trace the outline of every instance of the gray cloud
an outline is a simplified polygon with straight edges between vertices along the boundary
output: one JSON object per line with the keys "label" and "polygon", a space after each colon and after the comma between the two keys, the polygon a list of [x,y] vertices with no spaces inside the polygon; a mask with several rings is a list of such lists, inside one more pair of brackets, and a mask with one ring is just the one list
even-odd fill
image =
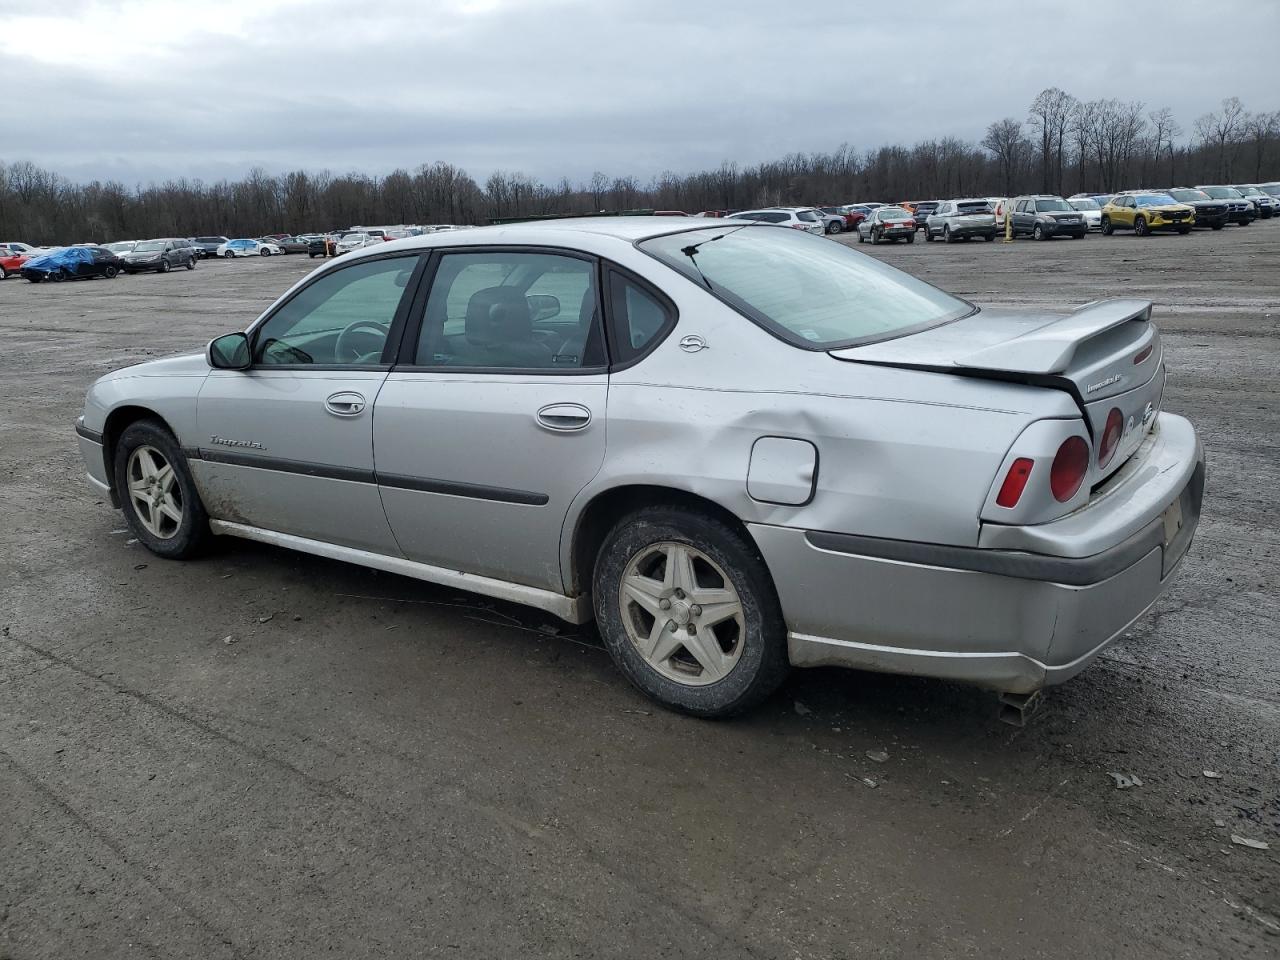
{"label": "gray cloud", "polygon": [[23,18],[48,15],[24,6],[9,12],[0,46],[0,85],[11,94],[0,159],[31,159],[73,177],[123,180],[239,177],[250,167],[383,171],[441,159],[458,164],[480,179],[496,168],[580,181],[596,169],[646,178],[667,169],[689,171],[731,159],[746,164],[797,151],[829,150],[846,141],[859,149],[949,135],[976,139],[993,119],[1022,116],[1039,89],[1057,84],[1083,99],[1115,97],[1172,107],[1185,128],[1224,97],[1238,94],[1251,109],[1276,109],[1280,70],[1269,52],[1220,44],[1221,53],[1203,53],[1218,37],[1280,36],[1280,4],[1227,0],[1204,2],[1062,0],[872,4],[850,0],[679,2],[672,0],[438,0],[432,3],[386,0],[368,5],[333,0],[233,5],[146,6],[145,0],[60,4],[65,30]]}

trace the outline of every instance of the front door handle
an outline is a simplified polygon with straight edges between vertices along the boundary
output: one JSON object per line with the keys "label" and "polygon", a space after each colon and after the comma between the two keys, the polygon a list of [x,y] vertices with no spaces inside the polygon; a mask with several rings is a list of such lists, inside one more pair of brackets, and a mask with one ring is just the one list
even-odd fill
{"label": "front door handle", "polygon": [[581,430],[587,427],[591,421],[591,412],[587,407],[574,403],[559,403],[545,406],[539,409],[536,416],[537,423],[546,429],[558,432],[568,432]]}
{"label": "front door handle", "polygon": [[345,391],[330,395],[325,401],[325,410],[331,414],[341,417],[354,417],[360,415],[365,408],[366,402],[364,396],[358,393]]}

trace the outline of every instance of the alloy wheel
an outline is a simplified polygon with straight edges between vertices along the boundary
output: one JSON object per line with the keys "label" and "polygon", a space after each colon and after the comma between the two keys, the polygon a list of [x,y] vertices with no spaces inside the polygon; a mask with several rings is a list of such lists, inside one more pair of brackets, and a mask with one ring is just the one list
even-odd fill
{"label": "alloy wheel", "polygon": [[146,530],[158,539],[167,540],[177,533],[183,518],[182,492],[175,471],[162,452],[152,446],[142,444],[131,453],[126,470],[128,493],[138,519]]}
{"label": "alloy wheel", "polygon": [[703,552],[685,543],[666,541],[649,545],[631,557],[622,575],[619,592],[622,621],[628,637],[649,666],[663,677],[687,686],[704,686],[717,682],[729,674],[741,658],[746,631],[744,607],[732,582],[722,569]]}

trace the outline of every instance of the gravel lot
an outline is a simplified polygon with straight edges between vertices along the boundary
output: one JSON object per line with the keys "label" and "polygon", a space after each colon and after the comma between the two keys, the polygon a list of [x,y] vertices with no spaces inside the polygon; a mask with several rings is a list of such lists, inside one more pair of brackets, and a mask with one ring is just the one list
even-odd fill
{"label": "gravel lot", "polygon": [[[993,695],[948,683],[835,671],[799,672],[766,707],[736,722],[705,723],[658,711],[619,678],[595,636],[538,614],[392,576],[232,540],[198,563],[162,562],[130,542],[121,519],[85,485],[71,426],[90,380],[113,367],[177,351],[243,325],[315,262],[301,257],[202,263],[196,271],[52,285],[0,283],[0,864],[0,958],[461,957],[1275,957],[1280,950],[1280,510],[1280,220],[1213,234],[859,248],[978,302],[1064,308],[1111,294],[1155,299],[1172,372],[1165,407],[1193,418],[1209,450],[1208,487],[1202,528],[1172,592],[1091,670],[1051,694],[1041,715],[1022,731],[997,724]],[[1142,786],[1117,791],[1110,771],[1140,776]],[[1233,845],[1231,834],[1271,843],[1268,851]]]}

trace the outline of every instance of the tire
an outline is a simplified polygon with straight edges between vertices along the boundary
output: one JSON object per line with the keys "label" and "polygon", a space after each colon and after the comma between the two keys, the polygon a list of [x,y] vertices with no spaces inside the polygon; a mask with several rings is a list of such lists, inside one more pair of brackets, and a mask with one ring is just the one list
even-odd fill
{"label": "tire", "polygon": [[829,224],[826,232],[829,234],[837,234],[842,232],[842,225],[834,221]]}
{"label": "tire", "polygon": [[264,247],[260,251],[260,256],[267,257],[271,256],[270,250]]}
{"label": "tire", "polygon": [[193,257],[189,258],[186,264],[186,269],[190,270],[194,270],[196,266],[196,259],[193,255]]}
{"label": "tire", "polygon": [[928,226],[925,226],[923,231],[924,235],[924,240],[927,242],[931,242],[935,239],[932,234]]}
{"label": "tire", "polygon": [[878,232],[874,228],[871,232],[871,241],[873,245],[877,245],[881,243],[882,238]]}
{"label": "tire", "polygon": [[1211,224],[1210,227],[1211,230],[1216,231],[1222,230],[1225,224]]}
{"label": "tire", "polygon": [[1192,228],[1189,226],[1179,226],[1177,229],[1177,233],[1181,235],[1186,235],[1190,233]]}
{"label": "tire", "polygon": [[1149,236],[1151,232],[1145,217],[1137,216],[1134,222],[1134,231],[1137,236]]}
{"label": "tire", "polygon": [[995,233],[989,233],[984,235],[984,239],[986,242],[990,242],[994,241],[995,237]]}
{"label": "tire", "polygon": [[233,251],[227,250],[229,251],[225,251],[223,255],[225,259],[232,259],[236,256]]}
{"label": "tire", "polygon": [[104,274],[105,278],[110,279],[114,279],[118,275],[118,271],[116,267],[112,265],[108,265],[105,269]]}
{"label": "tire", "polygon": [[915,239],[914,233],[905,237],[906,243],[910,244],[914,243]]}
{"label": "tire", "polygon": [[945,243],[953,243],[953,238],[948,225],[943,227],[942,238]]}
{"label": "tire", "polygon": [[1033,227],[1032,238],[1037,241],[1044,241],[1046,237],[1041,225],[1037,224]]}
{"label": "tire", "polygon": [[6,269],[2,266],[0,266],[0,281],[7,279],[9,275]]}
{"label": "tire", "polygon": [[[125,429],[113,452],[113,471],[115,486],[128,527],[150,552],[167,559],[184,559],[198,555],[210,538],[208,519],[186,461],[176,440],[166,427],[155,420],[138,420]],[[152,513],[155,523],[142,519],[137,502],[130,492],[130,481],[138,482],[138,468],[145,475],[145,454],[140,454],[138,462],[134,462],[134,453],[141,450],[150,451],[151,465],[159,467],[161,460],[172,469],[172,482],[163,494],[170,506],[176,505],[180,514],[178,521],[160,511]]]}
{"label": "tire", "polygon": [[49,274],[47,278],[54,282],[64,282],[67,278],[66,272],[60,269]]}
{"label": "tire", "polygon": [[1109,218],[1104,217],[1101,222],[1101,233],[1106,236],[1111,236],[1114,232],[1114,228]]}
{"label": "tire", "polygon": [[857,234],[857,239],[860,244],[866,242],[862,231],[858,229]]}
{"label": "tire", "polygon": [[29,276],[27,278],[30,283],[37,283],[41,282],[41,278],[37,276]]}
{"label": "tire", "polygon": [[170,262],[166,259],[162,258],[160,263],[156,271],[163,274],[170,272],[172,268]]}
{"label": "tire", "polygon": [[[743,535],[720,520],[695,510],[676,506],[654,506],[622,519],[607,536],[597,556],[593,573],[593,592],[597,622],[606,648],[625,677],[647,696],[674,710],[706,718],[731,716],[758,704],[775,691],[789,673],[785,625],[771,577],[757,549]],[[738,605],[738,615],[715,629],[705,626],[700,633],[683,624],[670,632],[660,617],[697,626],[695,591],[676,593],[657,584],[670,608],[666,611],[638,603],[622,586],[625,577],[658,572],[652,563],[660,563],[663,573],[673,550],[692,560],[687,567],[702,590],[728,591]],[[674,651],[663,661],[648,660],[632,637],[647,639],[655,631]],[[709,638],[716,642],[716,663],[727,671],[717,679],[690,649]]]}
{"label": "tire", "polygon": [[308,252],[310,253],[308,253],[309,258],[315,258],[316,255],[317,257],[317,254]]}

